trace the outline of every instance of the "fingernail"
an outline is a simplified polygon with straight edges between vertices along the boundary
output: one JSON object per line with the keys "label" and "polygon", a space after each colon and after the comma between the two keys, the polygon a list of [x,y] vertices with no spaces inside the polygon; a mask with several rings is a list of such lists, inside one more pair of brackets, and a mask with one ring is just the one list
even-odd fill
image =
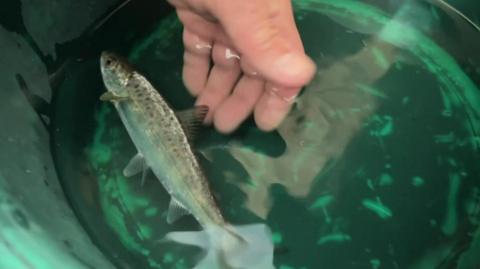
{"label": "fingernail", "polygon": [[212,46],[208,44],[195,44],[195,48],[199,50],[211,50],[212,48]]}
{"label": "fingernail", "polygon": [[212,50],[212,45],[207,42],[206,42],[203,40],[198,36],[196,36],[195,39],[196,43],[195,44],[195,48],[199,50]]}
{"label": "fingernail", "polygon": [[298,89],[294,88],[290,89],[291,88],[282,88],[273,86],[271,87],[270,88],[270,94],[275,96],[279,98],[287,103],[293,103],[298,95]]}
{"label": "fingernail", "polygon": [[190,44],[194,44],[194,48],[201,51],[211,51],[213,47],[212,46],[211,44],[203,39],[199,36],[194,34],[190,34],[185,38],[190,40],[189,42]]}
{"label": "fingernail", "polygon": [[297,96],[295,96],[297,95],[293,96],[289,98],[284,97],[283,100],[288,103],[294,103],[296,99]]}
{"label": "fingernail", "polygon": [[258,72],[248,63],[243,59],[242,59],[241,63],[241,67],[244,73],[245,74],[251,76],[258,76]]}
{"label": "fingernail", "polygon": [[235,59],[240,60],[240,56],[232,51],[231,49],[227,48],[225,51],[225,55],[226,59]]}

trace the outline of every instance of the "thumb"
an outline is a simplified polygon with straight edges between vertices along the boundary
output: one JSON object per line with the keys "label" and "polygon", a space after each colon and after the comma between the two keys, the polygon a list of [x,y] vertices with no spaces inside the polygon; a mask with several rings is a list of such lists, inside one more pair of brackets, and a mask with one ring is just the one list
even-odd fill
{"label": "thumb", "polygon": [[311,59],[305,55],[293,18],[293,11],[289,0],[244,0],[240,1],[232,0],[212,0],[210,10],[219,21],[235,47],[240,53],[245,61],[265,78],[273,83],[286,87],[302,87],[310,81],[315,71],[315,65]]}

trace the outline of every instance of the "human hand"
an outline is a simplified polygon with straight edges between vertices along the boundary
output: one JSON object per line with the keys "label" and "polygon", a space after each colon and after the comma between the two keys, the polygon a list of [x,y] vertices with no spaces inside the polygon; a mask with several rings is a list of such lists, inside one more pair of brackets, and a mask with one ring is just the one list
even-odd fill
{"label": "human hand", "polygon": [[263,130],[267,131],[275,129],[287,114],[301,88],[311,80],[315,71],[315,65],[305,54],[299,34],[295,24],[291,0],[168,0],[176,9],[179,18],[184,26],[183,39],[185,50],[184,56],[183,79],[186,87],[193,95],[198,96],[197,105],[207,105],[210,109],[205,123],[213,123],[218,130],[225,133],[233,131],[253,112],[256,123]]}

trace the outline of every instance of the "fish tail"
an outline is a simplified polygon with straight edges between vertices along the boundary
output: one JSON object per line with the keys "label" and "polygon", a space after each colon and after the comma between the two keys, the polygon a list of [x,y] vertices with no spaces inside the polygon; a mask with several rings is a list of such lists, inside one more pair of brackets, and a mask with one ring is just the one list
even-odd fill
{"label": "fish tail", "polygon": [[253,224],[249,225],[234,226],[230,225],[220,226],[213,225],[206,228],[205,230],[197,232],[173,232],[166,235],[166,239],[183,244],[198,246],[204,250],[206,254],[193,269],[225,269],[230,268],[241,269],[245,268],[252,269],[274,269],[273,260],[274,247],[270,230],[265,224]]}

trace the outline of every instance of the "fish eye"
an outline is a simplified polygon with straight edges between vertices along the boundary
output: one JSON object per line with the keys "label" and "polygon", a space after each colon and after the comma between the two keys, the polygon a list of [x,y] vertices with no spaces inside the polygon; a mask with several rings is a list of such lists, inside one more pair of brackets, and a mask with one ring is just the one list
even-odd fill
{"label": "fish eye", "polygon": [[106,65],[109,66],[112,64],[112,60],[111,59],[107,59],[106,61]]}

